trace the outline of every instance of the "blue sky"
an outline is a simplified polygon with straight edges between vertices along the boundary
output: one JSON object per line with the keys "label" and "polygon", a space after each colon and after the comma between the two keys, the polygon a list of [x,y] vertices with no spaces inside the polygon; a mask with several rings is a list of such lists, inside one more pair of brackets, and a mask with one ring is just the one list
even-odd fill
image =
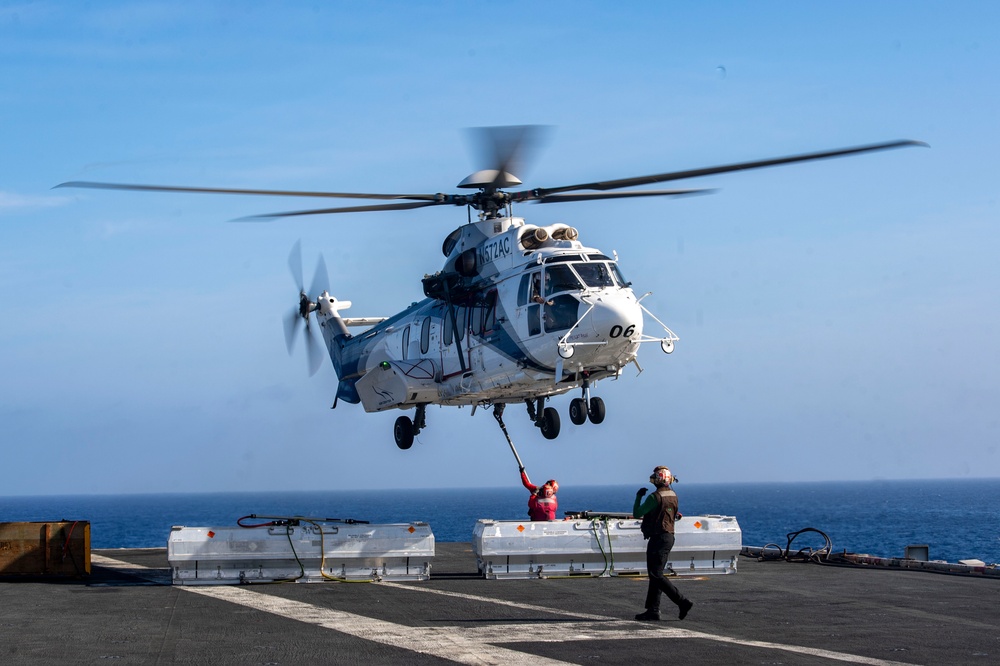
{"label": "blue sky", "polygon": [[488,411],[431,407],[427,427],[410,451],[397,451],[390,432],[397,413],[369,414],[351,404],[329,410],[337,381],[329,365],[310,379],[303,356],[287,357],[280,319],[297,299],[285,260],[299,238],[309,267],[324,253],[335,297],[353,300],[352,316],[389,315],[422,297],[419,278],[442,267],[441,239],[466,219],[464,210],[447,208],[249,224],[227,222],[244,215],[310,207],[310,200],[49,189],[66,180],[374,192],[448,192],[478,165],[463,129],[487,125],[544,124],[555,128],[524,181],[530,186],[556,186],[906,138],[928,141],[930,147],[685,181],[683,185],[720,188],[714,195],[674,200],[639,199],[518,208],[515,212],[537,223],[570,222],[586,245],[620,253],[622,271],[681,340],[670,358],[651,346],[639,356],[644,370],[597,386],[609,409],[604,425],[574,427],[564,415],[571,395],[553,401],[565,418],[560,439],[544,441],[516,406],[506,420],[531,475],[575,484],[642,483],[654,465],[668,464],[687,482],[1000,477],[1000,273],[998,229],[1000,8],[988,3],[450,3],[101,3],[0,2],[0,236],[0,495],[516,485],[511,453]]}

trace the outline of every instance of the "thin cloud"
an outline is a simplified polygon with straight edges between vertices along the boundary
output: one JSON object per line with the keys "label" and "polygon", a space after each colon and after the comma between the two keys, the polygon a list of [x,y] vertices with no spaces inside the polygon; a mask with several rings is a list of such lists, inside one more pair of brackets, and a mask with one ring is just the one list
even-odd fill
{"label": "thin cloud", "polygon": [[24,195],[11,192],[0,191],[0,214],[13,211],[22,212],[28,210],[37,210],[57,207],[69,203],[72,199],[61,196],[46,196]]}

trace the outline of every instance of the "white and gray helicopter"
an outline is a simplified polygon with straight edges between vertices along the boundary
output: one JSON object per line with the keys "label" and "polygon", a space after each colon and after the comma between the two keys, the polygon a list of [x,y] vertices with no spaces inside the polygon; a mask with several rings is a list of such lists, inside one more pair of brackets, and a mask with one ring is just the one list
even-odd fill
{"label": "white and gray helicopter", "polygon": [[[366,412],[414,409],[414,416],[400,415],[393,424],[396,445],[407,450],[426,425],[427,405],[490,407],[506,436],[502,415],[507,403],[525,403],[529,417],[547,440],[560,433],[560,414],[544,402],[555,396],[579,390],[568,406],[572,424],[601,423],[605,418],[605,401],[590,394],[599,380],[619,377],[627,365],[636,364],[640,345],[653,342],[669,355],[680,338],[641,303],[648,294],[637,296],[619,268],[616,254],[609,255],[580,241],[578,230],[566,224],[534,225],[513,214],[514,204],[571,202],[630,197],[691,195],[711,189],[626,190],[622,188],[926,144],[903,140],[705,168],[547,188],[517,189],[523,183],[513,173],[538,135],[538,126],[483,128],[480,137],[491,151],[492,167],[472,174],[457,185],[468,194],[378,194],[136,185],[74,181],[56,187],[397,200],[393,203],[296,211],[254,216],[256,220],[335,213],[405,210],[434,206],[464,206],[469,219],[446,237],[441,250],[446,257],[443,269],[422,279],[425,299],[390,317],[345,317],[351,302],[334,298],[326,289],[327,272],[321,255],[311,289],[304,289],[300,245],[296,243],[288,262],[299,289],[299,303],[284,321],[289,354],[303,323],[310,374],[315,374],[322,361],[312,322],[313,315],[339,381],[334,402],[361,403]],[[352,335],[352,327],[367,329]]]}

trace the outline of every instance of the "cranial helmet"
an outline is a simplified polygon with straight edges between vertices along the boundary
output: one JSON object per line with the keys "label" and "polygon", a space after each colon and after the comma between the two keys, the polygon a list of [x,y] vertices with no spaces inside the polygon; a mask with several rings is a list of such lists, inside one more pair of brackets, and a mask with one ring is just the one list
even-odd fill
{"label": "cranial helmet", "polygon": [[542,488],[542,493],[544,497],[549,498],[554,496],[558,492],[559,484],[553,479],[551,479],[545,483]]}
{"label": "cranial helmet", "polygon": [[669,485],[673,482],[673,477],[669,468],[662,466],[657,466],[653,471],[653,472],[650,476],[650,480],[653,484],[658,486],[665,485]]}

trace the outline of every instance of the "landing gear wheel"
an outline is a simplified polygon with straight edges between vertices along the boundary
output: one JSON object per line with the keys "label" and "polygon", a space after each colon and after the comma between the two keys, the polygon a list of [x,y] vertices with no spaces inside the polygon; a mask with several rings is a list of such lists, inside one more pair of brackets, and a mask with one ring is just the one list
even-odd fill
{"label": "landing gear wheel", "polygon": [[606,409],[603,399],[599,397],[591,397],[588,415],[592,423],[599,424],[604,421],[606,414]]}
{"label": "landing gear wheel", "polygon": [[571,421],[574,425],[583,425],[588,419],[586,401],[581,398],[576,398],[571,401],[569,408],[569,413]]}
{"label": "landing gear wheel", "polygon": [[414,438],[414,430],[413,423],[409,417],[404,415],[397,418],[395,422],[393,431],[396,445],[403,450],[409,449],[412,446]]}
{"label": "landing gear wheel", "polygon": [[542,423],[540,427],[542,433],[545,438],[551,440],[556,438],[560,431],[560,419],[557,410],[551,407],[544,408]]}

